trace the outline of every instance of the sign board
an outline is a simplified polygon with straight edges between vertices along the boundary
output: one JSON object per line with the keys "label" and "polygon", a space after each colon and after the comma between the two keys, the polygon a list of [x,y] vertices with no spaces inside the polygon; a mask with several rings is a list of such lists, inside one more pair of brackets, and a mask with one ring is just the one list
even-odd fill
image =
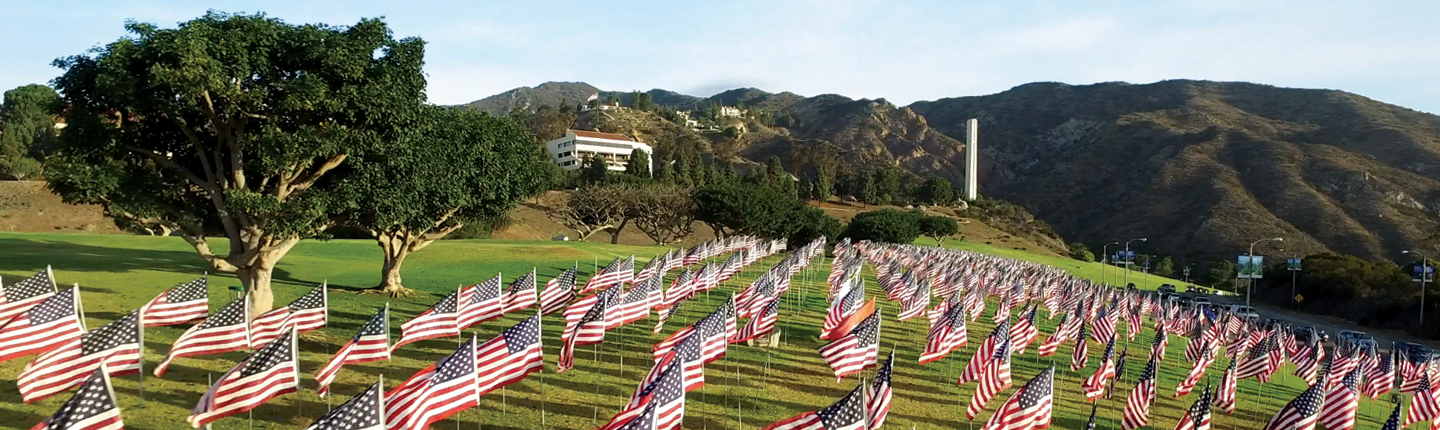
{"label": "sign board", "polygon": [[1287,258],[1287,271],[1301,271],[1302,263],[1302,259],[1298,258]]}
{"label": "sign board", "polygon": [[1237,260],[1238,264],[1238,269],[1237,278],[1242,279],[1261,279],[1263,276],[1263,256],[1255,255],[1257,256],[1240,255]]}
{"label": "sign board", "polygon": [[[1430,265],[1414,265],[1412,268],[1412,281],[1415,282],[1426,282],[1433,282],[1434,280],[1435,267]],[[1422,266],[1423,268],[1423,279],[1422,276]]]}
{"label": "sign board", "polygon": [[1298,303],[1303,301],[1303,295],[1297,294],[1294,298],[1294,300]]}

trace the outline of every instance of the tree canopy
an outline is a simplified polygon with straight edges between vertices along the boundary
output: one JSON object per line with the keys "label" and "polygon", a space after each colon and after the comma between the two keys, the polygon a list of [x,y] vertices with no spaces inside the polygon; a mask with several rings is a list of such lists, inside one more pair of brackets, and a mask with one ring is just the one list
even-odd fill
{"label": "tree canopy", "polygon": [[[270,278],[274,266],[300,239],[320,233],[341,206],[330,174],[350,157],[379,145],[382,132],[397,122],[412,121],[425,98],[424,45],[420,39],[395,39],[384,22],[369,18],[349,27],[289,24],[263,15],[210,13],[169,30],[145,23],[127,23],[129,35],[87,53],[56,60],[63,74],[54,81],[69,111],[57,154],[46,159],[50,187],[68,202],[102,204],[112,216],[173,225],[215,270],[235,272],[249,292],[252,313],[272,308]],[[211,232],[228,237],[228,253],[213,252],[205,238]]]}
{"label": "tree canopy", "polygon": [[530,132],[509,118],[498,118],[468,110],[426,106],[413,124],[407,124],[388,134],[380,147],[361,156],[341,182],[344,222],[368,230],[376,239],[385,254],[380,288],[393,295],[404,294],[399,270],[405,257],[469,223],[501,218],[522,199],[535,195],[549,184],[547,160]]}
{"label": "tree canopy", "polygon": [[928,216],[921,216],[918,220],[918,227],[921,234],[928,236],[936,240],[938,245],[943,245],[944,239],[959,232],[959,223],[954,219],[949,217],[936,215],[930,215]]}
{"label": "tree canopy", "polygon": [[921,233],[919,223],[920,216],[916,213],[891,209],[881,209],[883,210],[864,212],[856,215],[851,221],[843,235],[855,241],[867,240],[879,242],[885,242],[907,244],[912,243]]}
{"label": "tree canopy", "polygon": [[55,90],[47,86],[31,84],[5,91],[0,109],[0,173],[7,173],[21,178],[39,173],[40,167],[39,163],[34,157],[43,155],[54,147],[56,138],[55,117],[61,106],[61,100]]}

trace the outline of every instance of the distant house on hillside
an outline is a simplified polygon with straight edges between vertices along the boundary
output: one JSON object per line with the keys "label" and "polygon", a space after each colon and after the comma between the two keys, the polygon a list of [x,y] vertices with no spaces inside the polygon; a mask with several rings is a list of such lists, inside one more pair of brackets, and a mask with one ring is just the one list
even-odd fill
{"label": "distant house on hillside", "polygon": [[727,106],[722,106],[719,110],[719,117],[739,117],[745,115],[746,111],[737,107]]}
{"label": "distant house on hillside", "polygon": [[593,154],[601,156],[607,162],[607,168],[612,171],[624,171],[630,155],[634,149],[639,149],[652,156],[649,163],[653,170],[653,149],[650,145],[635,141],[621,134],[579,130],[567,130],[564,136],[545,143],[552,160],[564,170],[575,170],[581,168],[587,158]]}

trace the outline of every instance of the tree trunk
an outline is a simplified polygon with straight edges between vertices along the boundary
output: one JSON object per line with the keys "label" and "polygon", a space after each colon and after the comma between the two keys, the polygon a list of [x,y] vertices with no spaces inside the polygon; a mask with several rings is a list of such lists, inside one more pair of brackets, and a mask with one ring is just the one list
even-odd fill
{"label": "tree trunk", "polygon": [[400,272],[401,266],[408,253],[402,251],[393,255],[387,252],[384,258],[381,281],[377,287],[383,292],[390,293],[403,288]]}
{"label": "tree trunk", "polygon": [[627,225],[630,219],[626,218],[616,227],[610,232],[612,236],[611,241],[612,244],[618,244],[619,238],[621,233],[626,225]]}
{"label": "tree trunk", "polygon": [[254,264],[239,269],[235,272],[246,292],[251,316],[257,316],[272,309],[274,299],[271,287],[272,275],[275,264],[283,254],[271,256],[274,252],[261,253]]}
{"label": "tree trunk", "polygon": [[378,244],[382,249],[384,257],[379,285],[367,292],[383,294],[395,298],[415,296],[416,291],[403,286],[400,270],[404,260],[413,249],[411,242],[415,241],[414,237],[402,233],[380,231],[382,232],[374,232]]}

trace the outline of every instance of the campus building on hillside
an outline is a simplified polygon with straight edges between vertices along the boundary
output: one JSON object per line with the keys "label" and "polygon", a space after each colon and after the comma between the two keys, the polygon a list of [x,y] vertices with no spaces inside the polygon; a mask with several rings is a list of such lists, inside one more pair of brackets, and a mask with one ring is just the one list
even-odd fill
{"label": "campus building on hillside", "polygon": [[614,171],[624,171],[633,149],[639,149],[650,155],[649,164],[653,172],[653,150],[651,146],[631,139],[621,134],[597,132],[571,129],[563,136],[545,143],[552,161],[565,170],[575,170],[581,168],[588,157],[593,154],[598,155],[606,161],[608,169]]}

